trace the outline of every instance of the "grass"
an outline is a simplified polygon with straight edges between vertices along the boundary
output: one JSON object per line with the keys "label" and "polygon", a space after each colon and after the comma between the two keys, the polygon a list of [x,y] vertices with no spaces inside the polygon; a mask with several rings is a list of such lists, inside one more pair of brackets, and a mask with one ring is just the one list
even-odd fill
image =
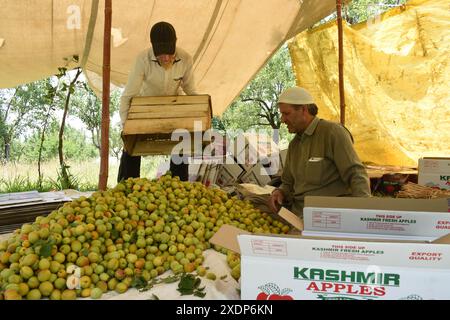
{"label": "grass", "polygon": [[[38,181],[38,172],[37,163],[8,163],[4,165],[0,165],[0,193],[11,192],[19,192],[35,190],[43,192],[62,189],[61,182],[59,175],[60,170],[59,163],[56,159],[48,162],[42,163],[41,168],[43,175],[43,180],[40,187]],[[100,158],[82,162],[67,160],[68,169],[72,177],[72,181],[78,191],[92,191],[97,190],[99,176]],[[162,156],[156,156],[152,157],[143,157],[141,165],[141,177],[155,178],[157,169],[161,162],[168,161],[168,157]],[[108,183],[108,188],[114,187],[117,183],[117,176],[119,165],[119,161],[114,158],[110,158],[109,162]]]}
{"label": "grass", "polygon": [[36,190],[43,192],[49,191],[55,189],[53,182],[49,180],[43,180],[40,186],[37,179],[33,181],[29,176],[23,177],[25,176],[16,176],[11,179],[7,180],[3,179],[0,180],[0,192],[5,192],[9,193]]}

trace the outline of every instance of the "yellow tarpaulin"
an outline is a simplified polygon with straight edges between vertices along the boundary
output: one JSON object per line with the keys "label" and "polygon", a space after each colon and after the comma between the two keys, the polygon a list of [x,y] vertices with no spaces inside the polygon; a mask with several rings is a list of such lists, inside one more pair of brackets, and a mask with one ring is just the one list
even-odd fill
{"label": "yellow tarpaulin", "polygon": [[[448,0],[415,0],[364,23],[351,27],[344,24],[344,63],[346,110],[346,125],[354,136],[357,151],[363,161],[390,165],[417,166],[418,157],[427,156],[450,156],[450,102],[449,95],[450,73],[450,9]],[[321,118],[339,121],[338,57],[337,30],[336,22],[328,24],[300,34],[290,42],[289,47],[297,79],[297,84],[308,89],[316,100]]]}

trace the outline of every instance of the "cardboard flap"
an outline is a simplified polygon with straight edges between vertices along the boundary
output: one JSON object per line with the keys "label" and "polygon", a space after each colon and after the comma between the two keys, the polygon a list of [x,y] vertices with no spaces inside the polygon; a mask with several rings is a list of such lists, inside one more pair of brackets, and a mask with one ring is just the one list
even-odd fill
{"label": "cardboard flap", "polygon": [[305,207],[334,208],[359,209],[387,210],[404,211],[435,212],[448,212],[449,209],[447,199],[444,198],[440,199],[412,199],[390,198],[378,198],[374,197],[370,198],[356,197],[332,197],[310,196],[305,196]]}
{"label": "cardboard flap", "polygon": [[450,220],[450,214],[447,210],[447,199],[409,199],[357,198],[306,197],[303,213],[305,236],[307,232],[319,233],[314,235],[322,237],[324,232],[333,233],[338,237],[347,235],[354,238],[353,234],[361,234],[361,237],[386,237],[386,239],[394,239],[398,237],[403,237],[410,240],[431,241],[439,237],[445,236],[449,232]]}
{"label": "cardboard flap", "polygon": [[434,244],[450,244],[450,234],[447,234],[447,235],[440,237],[430,243]]}
{"label": "cardboard flap", "polygon": [[251,234],[250,232],[240,229],[230,225],[225,224],[221,226],[219,230],[209,239],[209,242],[215,245],[217,245],[233,251],[240,254],[240,249],[239,244],[237,238],[238,235],[247,234]]}
{"label": "cardboard flap", "polygon": [[280,211],[279,210],[278,215],[284,219],[294,227],[298,230],[303,231],[304,229],[304,227],[303,220],[301,219],[296,215],[294,213],[283,207],[282,207]]}

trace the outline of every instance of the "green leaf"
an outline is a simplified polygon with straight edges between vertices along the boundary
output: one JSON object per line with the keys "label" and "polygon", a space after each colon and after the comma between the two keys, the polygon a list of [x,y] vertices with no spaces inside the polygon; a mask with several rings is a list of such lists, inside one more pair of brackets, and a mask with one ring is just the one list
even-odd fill
{"label": "green leaf", "polygon": [[197,291],[199,290],[195,291],[193,295],[198,297],[203,298],[207,295],[206,294],[205,292]]}
{"label": "green leaf", "polygon": [[37,249],[36,248],[41,246],[46,243],[45,242],[45,241],[41,239],[40,239],[33,244],[33,249]]}
{"label": "green leaf", "polygon": [[194,290],[192,289],[185,289],[180,288],[176,289],[182,294],[180,295],[189,295],[193,294]]}
{"label": "green leaf", "polygon": [[179,282],[177,291],[179,291],[181,295],[192,295],[203,298],[206,294],[207,293],[203,292],[205,290],[205,286],[200,288],[201,280],[199,277],[195,277],[195,275],[191,274],[183,274],[181,277],[180,282]]}
{"label": "green leaf", "polygon": [[139,292],[144,292],[150,290],[152,288],[153,288],[154,285],[151,283],[150,283],[139,289]]}
{"label": "green leaf", "polygon": [[195,281],[195,277],[191,274],[184,274],[186,275],[182,275],[180,282],[178,286],[179,289],[189,289],[193,290],[194,289]]}
{"label": "green leaf", "polygon": [[49,257],[51,256],[52,246],[50,243],[47,243],[43,244],[39,252],[41,257],[45,257],[43,258]]}
{"label": "green leaf", "polygon": [[133,232],[131,235],[130,240],[129,242],[131,243],[135,243],[136,242],[138,237],[136,232]]}
{"label": "green leaf", "polygon": [[198,288],[201,282],[201,279],[197,277],[194,281],[194,288]]}
{"label": "green leaf", "polygon": [[86,248],[84,248],[81,252],[82,255],[86,257],[88,256],[89,252],[90,251]]}
{"label": "green leaf", "polygon": [[135,277],[132,281],[131,283],[131,287],[138,289],[144,288],[147,284],[147,283],[143,277]]}
{"label": "green leaf", "polygon": [[118,238],[119,236],[120,235],[118,230],[114,229],[112,229],[111,232],[111,237],[113,240]]}
{"label": "green leaf", "polygon": [[224,275],[220,277],[220,280],[223,280],[227,278],[227,275]]}
{"label": "green leaf", "polygon": [[163,283],[173,283],[179,280],[180,278],[178,276],[174,275],[175,276],[168,276],[168,277],[163,279],[163,281],[162,279]]}

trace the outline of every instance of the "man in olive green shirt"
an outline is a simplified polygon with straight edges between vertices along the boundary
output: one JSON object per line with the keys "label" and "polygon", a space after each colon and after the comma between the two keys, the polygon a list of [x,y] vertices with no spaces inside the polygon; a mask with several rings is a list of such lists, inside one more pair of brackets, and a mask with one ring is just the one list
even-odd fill
{"label": "man in olive green shirt", "polygon": [[311,95],[304,89],[299,87],[293,87],[284,91],[279,98],[278,105],[281,115],[281,119],[287,126],[290,133],[297,133],[289,145],[281,179],[283,184],[273,192],[269,200],[269,205],[274,212],[278,211],[281,205],[289,207],[297,215],[302,216],[305,196],[343,196],[370,197],[370,185],[367,173],[354,149],[351,136],[347,129],[340,124],[324,120],[316,117],[318,110]]}

